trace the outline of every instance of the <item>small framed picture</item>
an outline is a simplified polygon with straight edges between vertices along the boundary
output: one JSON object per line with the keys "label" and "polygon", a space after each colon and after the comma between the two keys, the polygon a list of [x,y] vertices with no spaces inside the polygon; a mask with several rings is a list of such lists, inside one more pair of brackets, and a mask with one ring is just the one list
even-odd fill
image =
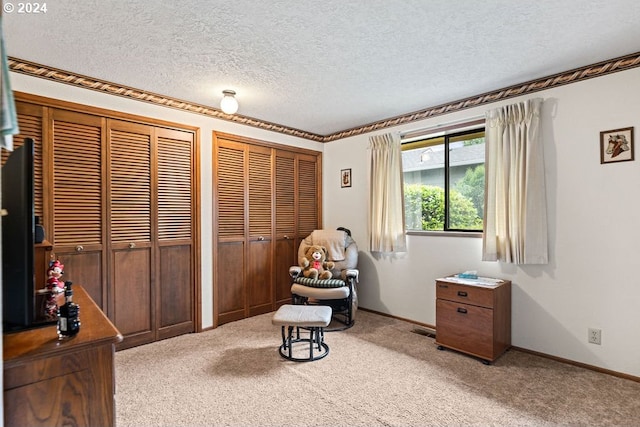
{"label": "small framed picture", "polygon": [[343,188],[347,187],[351,187],[351,169],[342,169],[341,172],[341,187]]}
{"label": "small framed picture", "polygon": [[600,144],[601,164],[635,160],[634,159],[634,150],[633,127],[626,128],[618,129],[600,132]]}

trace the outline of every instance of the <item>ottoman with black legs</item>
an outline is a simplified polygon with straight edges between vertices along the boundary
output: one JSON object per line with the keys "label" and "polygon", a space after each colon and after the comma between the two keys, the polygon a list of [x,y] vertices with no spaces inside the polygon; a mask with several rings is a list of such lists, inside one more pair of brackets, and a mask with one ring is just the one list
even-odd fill
{"label": "ottoman with black legs", "polygon": [[[280,356],[291,361],[302,362],[320,360],[329,354],[329,347],[324,341],[324,328],[329,325],[332,315],[332,307],[319,305],[291,305],[287,304],[280,307],[273,316],[272,321],[273,325],[281,326],[282,344],[279,349]],[[308,332],[308,337],[301,337],[301,329]]]}

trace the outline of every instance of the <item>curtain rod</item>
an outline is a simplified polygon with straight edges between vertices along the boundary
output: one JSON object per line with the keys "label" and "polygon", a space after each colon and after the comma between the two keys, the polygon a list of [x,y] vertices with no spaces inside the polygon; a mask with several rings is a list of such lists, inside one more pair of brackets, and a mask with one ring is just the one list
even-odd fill
{"label": "curtain rod", "polygon": [[476,125],[484,123],[485,119],[485,115],[479,115],[477,116],[469,117],[462,119],[448,122],[440,123],[430,126],[422,128],[410,130],[404,132],[400,132],[400,137],[405,139],[410,138],[422,136],[426,132],[435,130],[444,131],[462,127]]}

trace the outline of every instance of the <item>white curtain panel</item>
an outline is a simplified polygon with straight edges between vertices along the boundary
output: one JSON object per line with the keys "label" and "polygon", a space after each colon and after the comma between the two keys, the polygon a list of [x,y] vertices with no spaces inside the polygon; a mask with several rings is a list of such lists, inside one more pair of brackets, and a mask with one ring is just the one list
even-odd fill
{"label": "white curtain panel", "polygon": [[369,247],[371,252],[393,253],[398,252],[406,252],[406,242],[404,216],[402,160],[400,136],[396,134],[384,134],[370,137],[370,156],[371,161],[370,176],[369,221],[370,232]]}
{"label": "white curtain panel", "polygon": [[485,210],[482,260],[487,261],[499,261],[516,264],[548,264],[547,216],[544,160],[540,121],[540,113],[543,99],[538,98],[496,109],[486,112],[485,145],[486,149],[485,170]]}

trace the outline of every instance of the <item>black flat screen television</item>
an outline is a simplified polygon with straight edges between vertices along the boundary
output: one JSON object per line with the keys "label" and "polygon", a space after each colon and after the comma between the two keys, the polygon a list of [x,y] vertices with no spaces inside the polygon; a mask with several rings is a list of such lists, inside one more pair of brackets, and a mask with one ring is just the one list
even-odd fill
{"label": "black flat screen television", "polygon": [[34,161],[34,144],[32,139],[26,138],[23,144],[11,152],[2,168],[2,208],[7,212],[2,217],[2,278],[3,298],[2,302],[3,316],[3,332],[9,332],[19,330],[28,329],[35,326],[34,269],[34,173],[33,169]]}

